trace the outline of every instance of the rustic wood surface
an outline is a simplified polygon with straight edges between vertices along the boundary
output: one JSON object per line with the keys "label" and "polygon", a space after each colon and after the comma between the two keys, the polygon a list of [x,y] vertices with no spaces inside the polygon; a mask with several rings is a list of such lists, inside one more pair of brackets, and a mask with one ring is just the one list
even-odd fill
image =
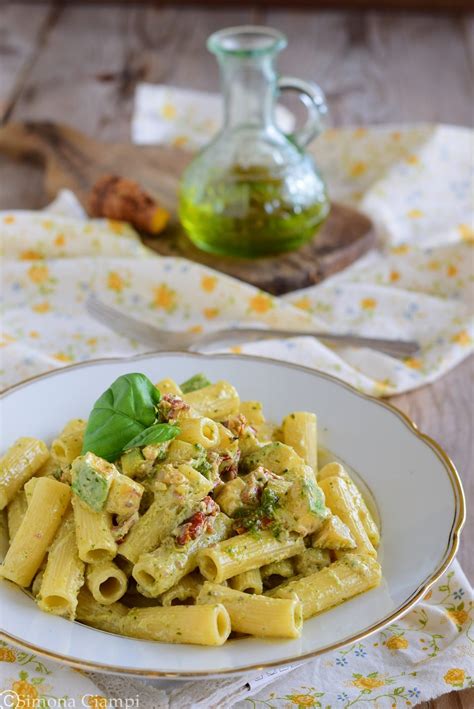
{"label": "rustic wood surface", "polygon": [[274,294],[279,295],[315,284],[345,268],[375,246],[376,236],[372,221],[362,213],[346,205],[333,203],[329,216],[315,238],[296,251],[268,258],[250,260],[224,257],[205,253],[194,246],[186,236],[177,216],[177,203],[179,180],[185,165],[192,159],[192,154],[176,148],[164,148],[160,146],[137,146],[130,143],[104,143],[94,140],[80,132],[58,123],[47,122],[9,123],[0,128],[0,153],[42,163],[45,171],[46,192],[51,200],[64,186],[74,191],[87,211],[90,195],[97,180],[105,175],[119,175],[135,181],[172,214],[165,233],[153,238],[144,238],[145,244],[162,255],[187,258],[218,270]]}
{"label": "rustic wood surface", "polygon": [[[293,12],[249,7],[181,10],[171,6],[155,7],[140,5],[76,5],[59,8],[50,3],[20,4],[4,1],[0,14],[0,120],[49,120],[66,122],[101,140],[127,141],[135,84],[141,80],[212,90],[217,89],[217,74],[213,59],[204,50],[204,40],[210,32],[227,25],[255,22],[273,25],[287,33],[291,45],[281,57],[281,71],[317,79],[327,93],[334,125],[410,121],[434,121],[471,125],[473,99],[474,17],[460,13],[440,15],[416,13]],[[391,400],[414,419],[421,429],[439,441],[453,459],[463,479],[469,506],[474,502],[474,459],[473,430],[474,370],[472,357],[434,384]],[[39,207],[46,203],[41,171],[0,157],[0,208]],[[420,705],[425,709],[470,709],[474,704],[474,690],[466,690]],[[459,558],[472,582],[474,575],[474,526],[472,514],[464,530]]]}

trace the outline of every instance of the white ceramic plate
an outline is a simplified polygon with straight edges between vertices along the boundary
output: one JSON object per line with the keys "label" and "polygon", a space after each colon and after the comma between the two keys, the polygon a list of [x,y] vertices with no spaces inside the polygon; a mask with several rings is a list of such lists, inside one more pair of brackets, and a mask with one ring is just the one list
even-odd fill
{"label": "white ceramic plate", "polygon": [[78,416],[86,418],[96,398],[117,376],[136,370],[156,381],[168,375],[179,382],[202,370],[211,380],[228,379],[237,387],[242,399],[261,399],[268,417],[278,422],[290,410],[311,410],[318,414],[320,442],[356,471],[375,500],[382,527],[381,561],[384,581],[380,587],[306,622],[301,639],[289,641],[268,641],[256,639],[234,639],[220,648],[160,644],[116,636],[40,612],[27,594],[7,581],[0,581],[0,628],[5,640],[82,669],[146,676],[195,677],[235,673],[298,661],[358,640],[382,628],[410,608],[440,576],[455,555],[464,518],[464,500],[461,484],[454,466],[437,444],[419,432],[406,416],[386,404],[359,393],[338,380],[305,368],[262,358],[174,353],[162,353],[129,359],[103,360],[64,368],[12,388],[2,396],[2,451],[20,435],[37,436],[49,442],[68,419]]}

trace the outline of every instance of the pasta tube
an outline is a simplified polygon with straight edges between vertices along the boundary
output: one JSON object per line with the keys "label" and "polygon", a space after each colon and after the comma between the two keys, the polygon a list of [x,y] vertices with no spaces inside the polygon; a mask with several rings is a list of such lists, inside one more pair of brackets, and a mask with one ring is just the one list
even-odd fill
{"label": "pasta tube", "polygon": [[26,482],[23,489],[26,497],[26,501],[28,507],[31,502],[34,490],[39,479],[39,478],[34,477],[30,479],[30,480]]}
{"label": "pasta tube", "polygon": [[199,554],[199,568],[202,575],[208,580],[219,583],[238,574],[261,566],[272,561],[278,561],[296,555],[304,550],[304,543],[302,538],[292,534],[282,539],[277,539],[271,532],[263,531],[256,536],[253,532],[248,532],[223,541],[207,549],[202,550]]}
{"label": "pasta tube", "polygon": [[283,442],[293,448],[297,454],[301,456],[307,465],[309,465],[315,473],[317,469],[317,421],[315,413],[301,412],[294,412],[284,418],[282,424]]}
{"label": "pasta tube", "polygon": [[168,590],[182,578],[194,570],[198,564],[198,551],[227,537],[231,529],[231,520],[225,515],[220,513],[214,519],[210,518],[208,524],[212,526],[210,531],[205,530],[195,538],[179,545],[174,537],[170,537],[153,552],[141,555],[133,570],[132,575],[140,586],[149,596],[156,597]]}
{"label": "pasta tube", "polygon": [[197,600],[198,604],[212,604],[219,603],[223,605],[229,613],[232,630],[260,637],[275,637],[296,638],[300,636],[303,622],[301,602],[296,598],[275,599],[260,595],[247,594],[221,585],[205,582]]}
{"label": "pasta tube", "polygon": [[77,597],[84,580],[84,562],[79,559],[75,536],[75,526],[74,517],[71,510],[65,517],[52,544],[48,554],[46,566],[40,584],[37,601],[40,608],[44,611],[74,619],[77,603]]}
{"label": "pasta tube", "polygon": [[161,489],[156,495],[154,501],[145,513],[132,528],[119,548],[119,554],[135,564],[141,555],[154,549],[180,524],[188,517],[199,502],[212,488],[213,484],[189,465],[184,464],[165,472],[160,483]]}
{"label": "pasta tube", "polygon": [[8,549],[9,543],[9,539],[8,522],[7,517],[6,510],[2,510],[0,513],[0,560],[3,559]]}
{"label": "pasta tube", "polygon": [[260,569],[262,580],[266,588],[276,586],[283,582],[286,579],[295,575],[294,564],[293,566],[294,559],[299,558],[296,555],[295,557],[267,564]]}
{"label": "pasta tube", "polygon": [[0,510],[4,509],[25,483],[28,480],[39,470],[49,457],[49,452],[47,446],[43,441],[33,438],[24,437],[18,439],[7,451],[0,459]]}
{"label": "pasta tube", "polygon": [[321,528],[312,535],[312,546],[320,549],[343,550],[345,551],[354,549],[356,544],[352,535],[348,527],[342,522],[338,516],[331,514],[324,522]]}
{"label": "pasta tube", "polygon": [[272,596],[281,597],[288,597],[288,594],[296,593],[303,605],[303,618],[307,619],[320,612],[337,605],[380,584],[381,576],[381,567],[375,559],[367,555],[348,553],[334,563],[308,576],[284,584],[280,592],[277,588]]}
{"label": "pasta tube", "polygon": [[186,643],[210,646],[220,646],[225,642],[231,632],[231,624],[228,612],[223,605],[216,604],[203,606],[186,606],[182,605],[162,607],[138,608],[131,609],[123,619],[121,624],[122,632],[126,635],[143,639],[174,643]]}
{"label": "pasta tube", "polygon": [[233,516],[237,509],[242,508],[243,504],[241,497],[241,493],[246,489],[246,481],[240,477],[237,477],[224,484],[215,498],[220,507],[228,516]]}
{"label": "pasta tube", "polygon": [[265,423],[265,418],[263,411],[262,403],[258,401],[241,401],[240,406],[239,412],[243,414],[249,425],[258,430],[258,428]]}
{"label": "pasta tube", "polygon": [[84,433],[86,426],[86,421],[79,419],[73,419],[67,423],[63,430],[59,435],[52,443],[51,450],[56,459],[62,464],[71,464],[76,457],[80,456],[82,448]]}
{"label": "pasta tube", "polygon": [[117,546],[112,533],[111,513],[103,512],[95,512],[78,498],[73,496],[73,504],[76,532],[77,545],[80,559],[87,563],[95,563],[113,559],[117,552]]}
{"label": "pasta tube", "polygon": [[169,378],[165,378],[156,383],[156,387],[162,395],[169,394],[181,397],[183,396],[181,389],[177,383],[173,379]]}
{"label": "pasta tube", "polygon": [[294,557],[294,565],[296,573],[305,576],[307,576],[325,567],[330,565],[331,561],[330,555],[328,551],[315,548],[307,548],[302,554]]}
{"label": "pasta tube", "polygon": [[8,529],[10,544],[13,539],[20,526],[28,506],[25,491],[21,489],[15,496],[9,504],[7,509]]}
{"label": "pasta tube", "polygon": [[336,462],[325,465],[319,474],[319,478],[322,479],[335,476],[340,477],[346,481],[353,499],[355,505],[358,510],[359,516],[369,538],[374,547],[378,547],[380,540],[380,535],[379,530],[358,488],[352,479],[341,465]]}
{"label": "pasta tube", "polygon": [[104,561],[94,564],[88,565],[86,573],[86,583],[95,600],[102,605],[109,605],[117,601],[124,595],[127,590],[128,579],[125,573],[112,561]]}
{"label": "pasta tube", "polygon": [[[376,552],[368,536],[365,528],[359,516],[359,514],[349,487],[344,479],[339,477],[329,477],[321,480],[319,484],[325,495],[326,502],[332,513],[338,516],[341,520],[348,528],[356,544],[355,551],[376,557]],[[336,552],[336,554],[341,554],[345,552]]]}
{"label": "pasta tube", "polygon": [[79,594],[76,612],[76,619],[98,629],[117,634],[123,634],[122,623],[129,611],[127,607],[121,603],[117,602],[110,605],[102,605],[97,602],[87,588],[83,587]]}
{"label": "pasta tube", "polygon": [[176,438],[178,440],[184,441],[189,443],[202,445],[206,449],[213,448],[219,443],[219,431],[217,425],[212,419],[205,417],[200,418],[181,418],[179,422],[180,432]]}
{"label": "pasta tube", "polygon": [[249,594],[261,594],[263,590],[262,577],[260,570],[257,568],[239,574],[229,579],[229,583],[232,589]]}
{"label": "pasta tube", "polygon": [[0,575],[14,582],[23,587],[28,587],[31,583],[42,562],[60,524],[69,502],[71,495],[69,486],[49,478],[40,478],[35,488],[31,502],[16,533],[0,569]]}
{"label": "pasta tube", "polygon": [[190,605],[194,604],[203,584],[203,578],[197,573],[191,573],[186,576],[166,592],[161,595],[160,599],[162,606],[169,606],[181,604],[186,605]]}
{"label": "pasta tube", "polygon": [[216,383],[184,395],[183,398],[191,407],[196,412],[201,416],[208,417],[217,421],[222,421],[233,415],[238,414],[240,403],[240,398],[235,388],[228,382],[224,381],[220,381]]}

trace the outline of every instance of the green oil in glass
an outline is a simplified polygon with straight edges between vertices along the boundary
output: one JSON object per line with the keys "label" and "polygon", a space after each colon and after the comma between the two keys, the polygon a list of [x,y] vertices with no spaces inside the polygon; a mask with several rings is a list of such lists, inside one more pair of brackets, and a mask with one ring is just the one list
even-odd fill
{"label": "green oil in glass", "polygon": [[180,196],[180,218],[191,240],[200,248],[208,252],[233,256],[251,258],[271,255],[296,249],[313,237],[328,215],[329,204],[326,192],[322,190],[318,199],[307,202],[298,201],[289,197],[289,191],[284,177],[276,176],[267,168],[255,166],[248,168],[234,166],[218,180],[209,181],[205,187],[183,184]]}

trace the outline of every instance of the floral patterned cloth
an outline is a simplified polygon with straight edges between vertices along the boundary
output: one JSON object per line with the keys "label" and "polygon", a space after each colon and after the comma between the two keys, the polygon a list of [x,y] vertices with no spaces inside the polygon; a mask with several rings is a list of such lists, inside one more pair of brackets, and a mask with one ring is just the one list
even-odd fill
{"label": "floral patterned cloth", "polygon": [[[333,198],[349,202],[366,211],[378,225],[381,248],[326,282],[280,299],[204,267],[174,258],[158,258],[142,246],[133,230],[123,223],[86,219],[73,195],[64,191],[47,212],[12,211],[0,213],[0,237],[3,261],[0,387],[8,386],[25,378],[73,362],[104,356],[128,355],[146,350],[140,344],[114,334],[87,316],[83,304],[92,289],[104,300],[158,326],[197,332],[244,322],[268,326],[348,330],[365,335],[418,338],[423,346],[419,356],[401,361],[365,349],[329,348],[310,337],[249,344],[234,349],[298,362],[329,372],[378,397],[406,391],[433,380],[460,362],[474,349],[472,248],[474,239],[471,162],[473,134],[465,129],[437,126],[327,131],[314,145],[314,154],[327,179]],[[184,684],[128,683],[129,691],[140,690],[141,707],[292,707],[405,707],[451,690],[472,686],[473,666],[472,589],[456,563],[408,616],[370,639],[297,667],[239,679]],[[92,679],[3,644],[0,648],[0,706],[16,706],[1,691],[18,694],[17,706],[28,706],[26,699],[57,697],[74,697],[77,705],[105,709],[108,697],[126,696],[123,680],[96,676]],[[178,97],[171,90],[166,93],[167,108],[155,109],[168,125],[162,137],[172,143],[185,124],[174,122],[179,112]],[[198,114],[188,110],[189,121]]]}
{"label": "floral patterned cloth", "polygon": [[92,288],[105,300],[156,326],[199,332],[241,323],[358,333],[362,335],[417,339],[422,343],[419,355],[401,361],[366,349],[326,346],[310,337],[242,345],[237,351],[267,355],[311,366],[339,377],[376,397],[404,392],[432,381],[462,361],[474,348],[474,315],[472,168],[473,133],[465,129],[436,126],[399,129],[389,128],[328,131],[314,144],[315,157],[327,177],[332,197],[354,203],[371,215],[379,229],[381,247],[341,273],[316,286],[278,298],[202,266],[175,258],[161,258],[144,249],[132,229],[123,223],[84,219],[72,195],[65,193],[50,213],[16,211],[0,213],[0,240],[4,260],[2,361],[0,373],[0,386],[6,386],[24,378],[64,364],[107,355],[126,355],[146,350],[140,344],[113,334],[86,315],[83,302]]}
{"label": "floral patterned cloth", "polygon": [[295,668],[279,669],[232,679],[182,683],[163,681],[142,682],[102,675],[86,676],[0,642],[0,707],[47,707],[46,699],[73,698],[76,704],[65,705],[106,709],[118,698],[134,700],[138,694],[139,703],[124,705],[141,709],[185,709],[189,707],[205,709],[281,709],[311,707],[330,709],[374,707],[378,709],[403,709],[450,691],[474,687],[474,633],[473,594],[469,582],[455,561],[451,569],[433,587],[415,609],[383,631],[363,641],[320,657]]}

